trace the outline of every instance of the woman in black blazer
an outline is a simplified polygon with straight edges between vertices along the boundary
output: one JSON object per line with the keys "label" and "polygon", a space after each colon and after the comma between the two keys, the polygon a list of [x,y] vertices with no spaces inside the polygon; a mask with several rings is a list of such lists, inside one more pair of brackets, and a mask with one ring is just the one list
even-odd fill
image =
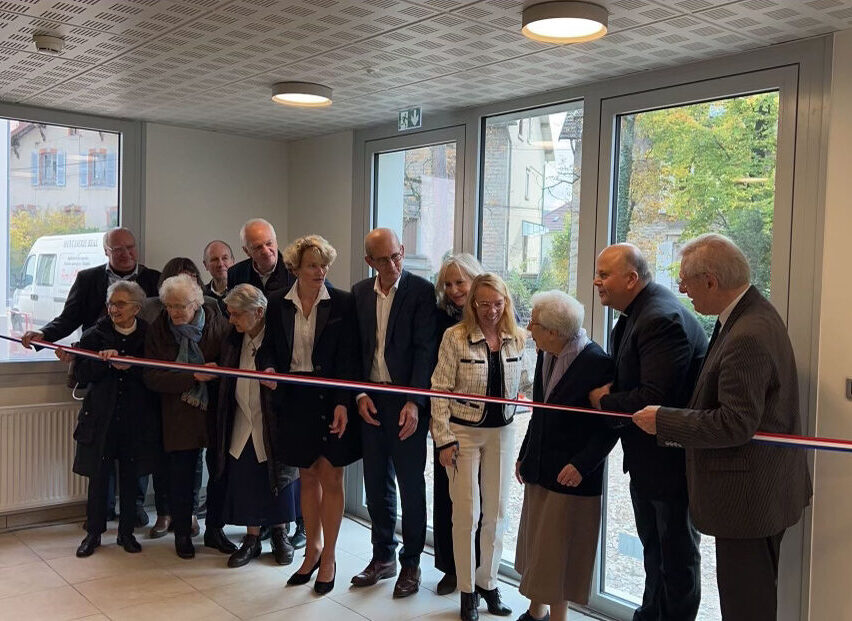
{"label": "woman in black blazer", "polygon": [[[344,510],[343,467],[360,458],[359,424],[350,424],[348,414],[352,406],[354,393],[350,390],[281,383],[274,393],[280,417],[279,442],[283,463],[300,468],[302,509],[308,541],[303,565],[289,580],[287,584],[303,584],[309,581],[313,571],[319,569],[314,588],[317,593],[325,594],[333,588],[336,571],[335,548]],[[336,256],[336,250],[321,236],[310,235],[295,240],[283,253],[285,264],[296,276],[296,282],[287,290],[271,297],[267,315],[266,333],[259,357],[278,372],[350,380],[358,378],[357,325],[353,295],[326,285],[325,277]]]}
{"label": "woman in black blazer", "polygon": [[[525,487],[514,568],[522,575],[519,591],[531,600],[530,609],[519,618],[523,621],[545,618],[560,621],[567,619],[568,601],[587,604],[595,558],[601,515],[603,463],[618,438],[599,415],[558,411],[536,408],[533,412],[516,465],[516,476]],[[547,291],[532,296],[532,317],[527,325],[539,349],[534,384],[533,401],[589,408],[588,394],[591,389],[612,380],[613,364],[609,356],[595,343],[589,340],[582,328],[583,306],[573,298],[562,291]]]}

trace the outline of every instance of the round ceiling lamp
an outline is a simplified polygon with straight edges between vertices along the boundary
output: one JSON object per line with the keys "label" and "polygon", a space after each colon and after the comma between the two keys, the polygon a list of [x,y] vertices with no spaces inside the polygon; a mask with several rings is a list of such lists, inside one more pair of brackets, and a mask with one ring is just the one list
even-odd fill
{"label": "round ceiling lamp", "polygon": [[563,44],[590,41],[603,37],[607,32],[608,13],[605,7],[592,3],[577,1],[549,1],[530,5],[522,10],[522,33],[528,38],[542,42]]}
{"label": "round ceiling lamp", "polygon": [[320,107],[332,105],[332,89],[320,84],[305,82],[281,82],[274,84],[272,96],[273,101],[281,104],[302,107]]}

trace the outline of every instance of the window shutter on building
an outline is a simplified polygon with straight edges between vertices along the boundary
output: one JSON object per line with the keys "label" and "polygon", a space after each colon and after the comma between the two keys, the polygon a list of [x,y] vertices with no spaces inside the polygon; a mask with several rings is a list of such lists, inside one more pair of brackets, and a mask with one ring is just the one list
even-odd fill
{"label": "window shutter on building", "polygon": [[89,175],[88,171],[89,165],[89,156],[86,154],[81,154],[80,157],[78,174],[79,172],[79,187],[83,188],[88,187],[89,183]]}
{"label": "window shutter on building", "polygon": [[56,168],[56,185],[63,188],[66,184],[66,153],[63,151],[57,151]]}
{"label": "window shutter on building", "polygon": [[117,184],[117,160],[115,152],[108,152],[106,156],[106,184],[110,187],[115,187]]}
{"label": "window shutter on building", "polygon": [[34,150],[31,154],[31,186],[39,186],[39,154]]}

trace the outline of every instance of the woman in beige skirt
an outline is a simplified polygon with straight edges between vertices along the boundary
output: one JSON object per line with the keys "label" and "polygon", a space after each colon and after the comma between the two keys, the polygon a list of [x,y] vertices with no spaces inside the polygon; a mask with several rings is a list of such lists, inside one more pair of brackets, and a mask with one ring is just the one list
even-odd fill
{"label": "woman in beige skirt", "polygon": [[[601,418],[593,414],[565,413],[536,408],[533,412],[516,465],[516,477],[524,486],[524,498],[514,568],[522,575],[519,591],[532,601],[530,607],[517,621],[566,620],[569,602],[587,604],[600,526],[603,462],[617,439]],[[591,389],[612,381],[613,362],[598,345],[588,339],[582,327],[584,307],[573,298],[559,290],[537,293],[532,299],[532,314],[528,327],[539,349],[534,382],[534,401],[589,408],[588,395]]]}

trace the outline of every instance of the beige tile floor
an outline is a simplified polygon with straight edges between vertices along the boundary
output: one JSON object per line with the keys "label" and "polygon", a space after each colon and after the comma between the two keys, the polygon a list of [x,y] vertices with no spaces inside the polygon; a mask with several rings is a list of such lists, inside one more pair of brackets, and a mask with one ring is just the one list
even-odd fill
{"label": "beige tile floor", "polygon": [[[440,573],[433,568],[432,557],[424,554],[422,591],[412,597],[397,601],[391,597],[394,581],[388,579],[369,589],[350,588],[349,579],[366,565],[370,556],[369,529],[356,521],[345,519],[339,541],[337,585],[325,598],[315,595],[310,585],[285,588],[285,580],[299,566],[278,567],[266,553],[246,567],[230,570],[226,565],[227,556],[201,546],[201,538],[196,539],[197,558],[187,561],[174,555],[172,536],[153,541],[143,538],[143,528],[136,531],[144,552],[132,555],[115,545],[115,522],[103,538],[103,544],[90,558],[78,559],[73,555],[84,534],[78,523],[31,529],[0,535],[0,620],[138,620],[171,619],[212,621],[230,619],[361,621],[458,620],[458,594],[439,596],[434,592]],[[518,617],[528,603],[511,584],[501,584],[501,592]],[[244,530],[229,526],[225,531],[237,543]],[[591,619],[574,612],[571,620]],[[483,605],[481,612],[482,619],[495,618],[487,614]],[[269,543],[264,541],[264,552],[269,552]]]}

